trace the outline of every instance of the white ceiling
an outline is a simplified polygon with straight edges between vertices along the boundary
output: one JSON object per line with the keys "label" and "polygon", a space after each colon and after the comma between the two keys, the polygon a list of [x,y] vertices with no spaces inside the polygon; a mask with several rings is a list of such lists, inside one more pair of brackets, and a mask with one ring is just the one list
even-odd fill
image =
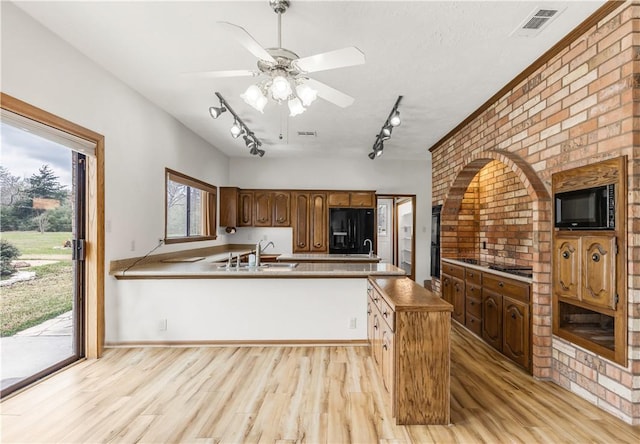
{"label": "white ceiling", "polygon": [[[20,2],[16,5],[229,156],[250,156],[241,139],[233,139],[229,132],[233,117],[227,112],[215,121],[208,115],[208,108],[219,104],[213,93],[218,90],[263,143],[267,156],[356,157],[366,158],[398,95],[404,95],[400,108],[403,123],[385,144],[383,159],[425,159],[424,152],[603,4],[605,0],[541,2],[521,1],[314,1],[292,0],[289,10],[282,16],[282,46],[304,57],[349,46],[357,46],[367,57],[364,65],[315,73],[309,76],[354,97],[356,103],[344,109],[319,99],[302,115],[288,118],[287,106],[270,103],[262,114],[245,104],[239,96],[255,78],[202,79],[183,75],[187,72],[256,68],[256,58],[214,25],[221,20],[242,26],[264,47],[277,47],[277,17],[266,0],[254,1],[228,1]],[[562,13],[535,37],[511,37],[512,32],[538,7],[561,9]],[[297,131],[315,131],[318,137],[300,137]]]}

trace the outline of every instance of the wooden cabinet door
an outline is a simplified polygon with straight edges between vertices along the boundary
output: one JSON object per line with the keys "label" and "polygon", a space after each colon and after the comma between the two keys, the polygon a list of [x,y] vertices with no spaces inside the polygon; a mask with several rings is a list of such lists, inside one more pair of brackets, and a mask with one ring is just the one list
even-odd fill
{"label": "wooden cabinet door", "polygon": [[313,253],[326,253],[328,250],[328,244],[327,240],[328,236],[328,214],[326,193],[314,193],[310,195],[310,244],[309,251]]}
{"label": "wooden cabinet door", "polygon": [[349,192],[341,192],[335,191],[337,192],[329,192],[328,197],[328,205],[331,207],[350,207],[350,199]]}
{"label": "wooden cabinet door", "polygon": [[255,226],[263,227],[272,226],[272,193],[265,191],[254,191],[254,201],[253,224]]}
{"label": "wooden cabinet door", "polygon": [[465,298],[465,285],[463,280],[455,277],[451,277],[452,285],[451,296],[452,294],[452,300],[451,302],[453,306],[452,318],[460,323],[464,326],[465,320],[465,313],[466,309]]}
{"label": "wooden cabinet door", "polygon": [[381,340],[381,362],[380,364],[383,384],[390,396],[394,394],[393,389],[394,389],[393,385],[395,372],[394,369],[394,335],[390,328],[383,323],[383,330]]}
{"label": "wooden cabinet door", "polygon": [[503,299],[501,295],[493,291],[483,288],[482,303],[482,337],[486,342],[497,350],[502,351],[502,323],[503,311],[502,307]]}
{"label": "wooden cabinet door", "polygon": [[375,194],[371,192],[350,192],[350,207],[364,207],[373,208],[375,205]]}
{"label": "wooden cabinet door", "polygon": [[582,301],[594,306],[604,308],[616,309],[616,238],[612,236],[589,236],[582,239],[583,262],[583,274]]}
{"label": "wooden cabinet door", "polygon": [[581,268],[580,239],[573,237],[564,237],[557,235],[556,239],[554,255],[554,265],[553,288],[554,294],[566,298],[580,300],[581,283],[580,281],[581,273]]}
{"label": "wooden cabinet door", "polygon": [[376,365],[380,365],[381,360],[382,342],[381,344],[382,336],[381,325],[382,321],[377,307],[373,306],[373,319],[372,342],[372,354]]}
{"label": "wooden cabinet door", "polygon": [[292,211],[294,223],[293,226],[293,253],[302,253],[310,251],[309,240],[310,227],[309,226],[309,210],[310,202],[308,193],[293,193]]}
{"label": "wooden cabinet door", "polygon": [[291,225],[290,220],[290,192],[274,192],[273,195],[272,206],[273,204],[273,226],[280,227],[287,227]]}
{"label": "wooden cabinet door", "polygon": [[368,343],[372,353],[373,353],[373,330],[374,309],[374,305],[373,301],[369,298],[367,302],[367,337]]}
{"label": "wooden cabinet door", "polygon": [[503,299],[503,336],[502,353],[523,367],[528,369],[529,365],[529,307],[526,303],[504,296]]}
{"label": "wooden cabinet door", "polygon": [[234,187],[220,187],[220,215],[219,226],[224,227],[236,227],[238,223],[238,195],[239,189]]}
{"label": "wooden cabinet door", "polygon": [[249,226],[253,226],[253,191],[240,191],[238,195],[238,209],[239,215],[238,226],[246,227]]}
{"label": "wooden cabinet door", "polygon": [[453,300],[453,293],[452,295],[453,288],[452,277],[446,274],[442,274],[441,293],[443,299],[451,304]]}

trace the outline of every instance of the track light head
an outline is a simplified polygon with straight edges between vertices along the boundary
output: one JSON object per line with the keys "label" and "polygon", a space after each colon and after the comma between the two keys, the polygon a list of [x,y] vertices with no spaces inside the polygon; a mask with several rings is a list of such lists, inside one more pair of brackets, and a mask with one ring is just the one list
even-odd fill
{"label": "track light head", "polygon": [[383,125],[382,132],[381,130],[382,135],[387,137],[387,139],[391,136],[393,127],[390,123],[389,123],[384,126]]}
{"label": "track light head", "polygon": [[237,138],[242,134],[243,130],[241,126],[238,123],[237,119],[234,119],[234,122],[231,128],[230,129],[231,134],[233,138]]}
{"label": "track light head", "polygon": [[209,108],[209,112],[211,116],[213,119],[217,119],[221,114],[227,111],[227,109],[223,106],[222,105],[219,107],[213,107],[213,106]]}
{"label": "track light head", "polygon": [[401,120],[399,111],[396,109],[394,113],[392,115],[389,120],[390,125],[394,127],[396,127],[400,125],[401,124]]}
{"label": "track light head", "polygon": [[368,154],[368,157],[372,160],[374,160],[376,156],[376,152],[374,151],[372,151],[372,152]]}

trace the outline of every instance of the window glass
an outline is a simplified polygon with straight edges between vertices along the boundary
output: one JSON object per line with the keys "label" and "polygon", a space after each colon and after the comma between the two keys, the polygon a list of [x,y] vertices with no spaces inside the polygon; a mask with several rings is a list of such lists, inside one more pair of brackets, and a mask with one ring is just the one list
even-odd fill
{"label": "window glass", "polygon": [[215,239],[216,219],[216,202],[217,188],[201,181],[171,170],[166,169],[166,206],[165,243],[171,243]]}

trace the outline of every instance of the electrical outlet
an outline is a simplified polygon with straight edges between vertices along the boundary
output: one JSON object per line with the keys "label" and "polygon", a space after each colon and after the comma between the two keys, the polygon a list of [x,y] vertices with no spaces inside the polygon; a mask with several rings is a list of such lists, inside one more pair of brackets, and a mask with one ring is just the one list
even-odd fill
{"label": "electrical outlet", "polygon": [[160,331],[166,331],[167,329],[167,319],[160,319],[158,324],[159,330]]}
{"label": "electrical outlet", "polygon": [[350,318],[349,323],[349,329],[356,329],[357,327],[357,318],[353,317],[355,318]]}

